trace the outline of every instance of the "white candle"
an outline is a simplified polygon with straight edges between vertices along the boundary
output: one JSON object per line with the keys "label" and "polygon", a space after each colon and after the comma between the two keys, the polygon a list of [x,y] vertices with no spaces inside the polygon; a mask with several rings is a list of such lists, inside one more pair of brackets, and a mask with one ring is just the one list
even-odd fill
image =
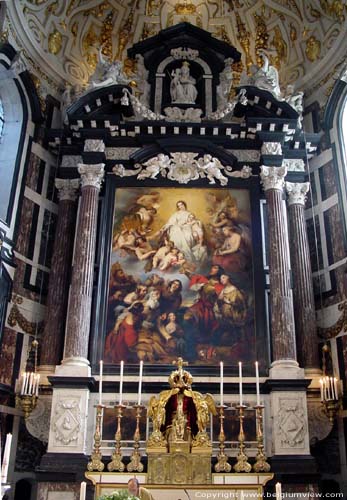
{"label": "white candle", "polygon": [[281,483],[277,482],[279,483],[276,483],[276,500],[281,500],[282,498],[282,492]]}
{"label": "white candle", "polygon": [[320,390],[321,400],[323,403],[324,399],[323,386],[323,381],[324,380],[320,379]]}
{"label": "white candle", "polygon": [[330,384],[329,377],[326,377],[326,381],[327,395],[327,400],[331,400],[330,388]]}
{"label": "white candle", "polygon": [[223,397],[223,385],[224,369],[224,365],[222,361],[220,363],[220,404],[222,407],[224,402]]}
{"label": "white candle", "polygon": [[27,390],[28,376],[28,375],[25,371],[23,375],[24,380],[23,389],[23,395],[25,395]]}
{"label": "white candle", "polygon": [[12,434],[8,433],[6,439],[2,466],[1,473],[1,480],[2,484],[6,484],[7,482],[8,471],[10,455],[11,446],[12,438]]}
{"label": "white candle", "polygon": [[138,392],[138,403],[136,404],[140,405],[141,403],[142,384],[143,368],[143,360],[140,361],[139,373],[139,377]]}
{"label": "white candle", "polygon": [[339,397],[338,390],[338,383],[337,378],[334,378],[334,380],[335,394],[337,401]]}
{"label": "white candle", "polygon": [[85,500],[86,496],[86,482],[81,482],[80,491],[80,500]]}
{"label": "white candle", "polygon": [[119,405],[123,404],[122,403],[122,399],[123,385],[123,379],[124,365],[124,361],[122,360],[120,364],[120,378],[119,395]]}
{"label": "white candle", "polygon": [[40,374],[37,374],[37,381],[36,392],[36,396],[38,396],[39,386],[40,378]]}
{"label": "white candle", "polygon": [[24,394],[25,380],[25,373],[26,372],[22,373],[21,380],[21,389],[20,394],[22,395]]}
{"label": "white candle", "polygon": [[242,362],[239,362],[239,386],[240,406],[244,405],[243,404],[242,384]]}
{"label": "white candle", "polygon": [[103,366],[103,362],[104,361],[100,360],[100,364],[99,381],[99,405],[102,405],[102,388]]}
{"label": "white candle", "polygon": [[260,406],[260,395],[259,378],[259,370],[258,361],[255,362],[256,381],[256,388],[257,402],[257,406]]}

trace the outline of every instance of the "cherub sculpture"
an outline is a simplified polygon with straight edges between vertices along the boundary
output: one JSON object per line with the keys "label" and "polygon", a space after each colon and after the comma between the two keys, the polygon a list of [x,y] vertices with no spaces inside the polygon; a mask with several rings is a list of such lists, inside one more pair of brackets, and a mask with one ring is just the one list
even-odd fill
{"label": "cherub sculpture", "polygon": [[98,54],[98,62],[95,69],[94,73],[90,77],[88,82],[87,91],[93,90],[97,88],[105,87],[116,84],[126,84],[130,81],[123,72],[122,67],[122,61],[111,61],[106,59],[102,53],[103,47],[100,47]]}
{"label": "cherub sculpture", "polygon": [[209,181],[209,184],[216,184],[216,179],[221,182],[219,183],[223,186],[227,185],[228,181],[227,177],[223,175],[222,171],[224,168],[220,161],[217,158],[213,157],[209,154],[205,154],[202,158],[200,158],[196,161],[200,171],[200,175],[202,174],[206,176]]}

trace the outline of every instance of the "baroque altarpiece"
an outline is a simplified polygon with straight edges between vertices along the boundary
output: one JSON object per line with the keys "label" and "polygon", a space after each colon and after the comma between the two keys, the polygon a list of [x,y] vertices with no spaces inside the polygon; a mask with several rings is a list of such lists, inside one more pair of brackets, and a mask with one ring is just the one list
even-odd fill
{"label": "baroque altarpiece", "polygon": [[[47,131],[49,145],[61,158],[56,185],[60,195],[55,263],[72,244],[63,227],[74,217],[74,195],[81,182],[63,359],[49,378],[53,392],[48,448],[39,468],[42,483],[59,470],[81,478],[87,468],[100,493],[100,484],[123,483],[135,473],[150,485],[181,483],[159,471],[169,470],[161,454],[186,453],[199,462],[186,466],[202,472],[195,484],[180,462],[183,484],[232,485],[247,496],[247,484],[257,489],[275,474],[275,478],[290,485],[299,467],[302,472],[300,487],[303,493],[316,484],[316,470],[309,448],[309,429],[306,390],[320,372],[315,326],[313,293],[304,216],[305,198],[309,188],[305,163],[315,152],[319,137],[302,131],[302,93],[282,94],[277,73],[264,51],[261,66],[255,67],[235,84],[231,67],[240,61],[240,52],[199,28],[183,22],[129,48],[127,57],[134,62],[134,71],[125,75],[119,64],[100,60],[86,90],[66,93],[64,128]],[[261,450],[271,463],[271,469],[252,468],[260,451],[256,407],[264,406]],[[48,317],[57,320],[56,298],[68,284],[67,278],[48,292]],[[41,366],[49,365],[53,339],[47,325],[43,338]],[[172,404],[175,416],[166,430],[159,408],[164,400],[166,417]],[[98,403],[99,360],[104,362],[102,401]],[[180,360],[169,390],[162,393],[175,360]],[[130,469],[134,449],[140,454],[142,462]],[[137,400],[139,364],[143,370],[143,383]],[[235,467],[245,452],[244,469]],[[148,417],[134,407],[148,406]],[[198,393],[191,389],[191,375]],[[255,361],[261,373],[256,378]],[[240,438],[240,421],[244,437]]]}

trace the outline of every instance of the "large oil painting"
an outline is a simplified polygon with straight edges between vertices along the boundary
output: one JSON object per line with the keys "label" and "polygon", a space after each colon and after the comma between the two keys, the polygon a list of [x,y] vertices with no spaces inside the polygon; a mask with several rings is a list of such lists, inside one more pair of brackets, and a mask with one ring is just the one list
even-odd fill
{"label": "large oil painting", "polygon": [[250,197],[248,189],[184,188],[164,188],[122,188],[115,191],[115,199],[104,356],[105,363],[118,363],[122,360],[129,364],[136,364],[141,360],[147,363],[167,364],[181,356],[192,365],[214,365],[221,360],[232,365],[240,360],[251,361],[255,359],[254,302],[251,211]]}

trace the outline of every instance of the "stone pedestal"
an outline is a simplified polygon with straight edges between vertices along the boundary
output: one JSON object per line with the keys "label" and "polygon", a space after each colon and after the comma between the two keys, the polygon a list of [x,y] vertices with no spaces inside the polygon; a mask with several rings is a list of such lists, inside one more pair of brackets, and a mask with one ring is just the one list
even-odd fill
{"label": "stone pedestal", "polygon": [[64,357],[61,366],[56,368],[56,374],[74,376],[90,376],[89,362],[87,358],[90,328],[93,277],[96,241],[98,198],[101,183],[104,173],[104,164],[91,165],[79,164],[78,169],[81,176],[81,198],[77,224],[72,277],[71,282],[66,331]]}
{"label": "stone pedestal", "polygon": [[55,184],[58,191],[59,203],[59,207],[58,216],[52,260],[47,301],[47,310],[45,328],[42,337],[40,363],[39,371],[45,373],[53,373],[55,367],[61,360],[64,342],[64,335],[68,293],[69,280],[76,214],[76,204],[77,192],[80,183],[79,179],[56,179]]}
{"label": "stone pedestal", "polygon": [[286,190],[288,195],[289,217],[290,234],[292,243],[290,248],[291,254],[291,261],[293,277],[293,290],[296,334],[298,350],[298,360],[301,366],[310,371],[310,375],[320,375],[315,310],[314,295],[310,257],[304,210],[306,195],[309,190],[309,183],[292,183],[286,182]]}

